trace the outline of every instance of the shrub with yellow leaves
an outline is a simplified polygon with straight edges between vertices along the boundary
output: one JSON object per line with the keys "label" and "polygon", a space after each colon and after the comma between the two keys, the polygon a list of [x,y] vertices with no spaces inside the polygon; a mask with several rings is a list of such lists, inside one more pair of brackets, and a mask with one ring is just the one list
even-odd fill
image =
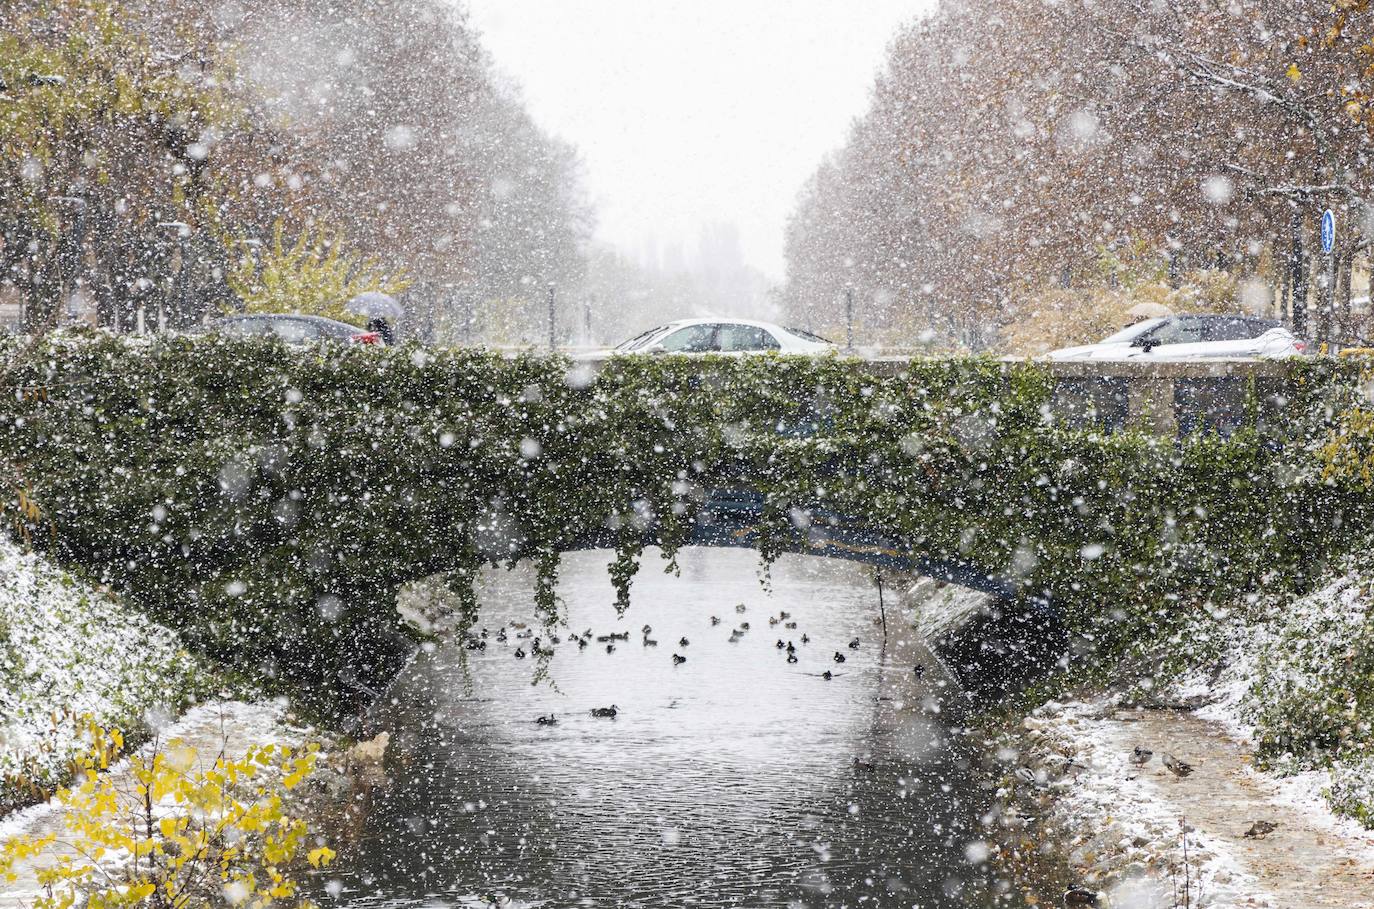
{"label": "shrub with yellow leaves", "polygon": [[1336,423],[1320,453],[1324,480],[1365,491],[1374,490],[1374,351],[1359,350],[1342,351],[1342,360],[1359,365],[1358,381],[1355,385],[1357,400],[1341,412]]}
{"label": "shrub with yellow leaves", "polygon": [[324,844],[313,844],[306,820],[292,814],[289,795],[315,770],[319,746],[253,745],[236,758],[223,749],[209,758],[185,741],[174,739],[131,756],[127,764],[110,770],[111,761],[124,745],[121,732],[93,727],[92,746],[82,759],[76,783],[56,795],[64,815],[64,832],[18,836],[0,844],[0,881],[15,882],[22,870],[29,870],[42,893],[34,909],[146,906],[167,909],[228,905],[255,908],[279,905],[308,906],[290,873],[304,861],[318,868],[327,865],[336,854]]}

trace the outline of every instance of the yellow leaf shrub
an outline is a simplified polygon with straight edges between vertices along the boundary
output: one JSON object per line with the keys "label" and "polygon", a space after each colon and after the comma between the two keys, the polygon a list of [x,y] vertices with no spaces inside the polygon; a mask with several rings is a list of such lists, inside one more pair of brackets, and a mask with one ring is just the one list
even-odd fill
{"label": "yellow leaf shrub", "polygon": [[[120,732],[92,727],[92,747],[81,759],[76,785],[58,792],[69,834],[18,837],[0,843],[0,881],[15,882],[21,865],[32,868],[44,894],[35,904],[35,909],[60,909],[81,904],[94,909],[148,905],[160,909],[188,909],[229,904],[250,909],[280,905],[307,906],[290,874],[311,838],[306,821],[290,812],[285,795],[313,772],[319,752],[316,744],[300,749],[271,744],[250,746],[240,758],[202,755],[195,747],[177,740],[130,758],[128,772],[102,772],[122,745]],[[313,867],[325,867],[336,854],[321,844],[303,856]]]}

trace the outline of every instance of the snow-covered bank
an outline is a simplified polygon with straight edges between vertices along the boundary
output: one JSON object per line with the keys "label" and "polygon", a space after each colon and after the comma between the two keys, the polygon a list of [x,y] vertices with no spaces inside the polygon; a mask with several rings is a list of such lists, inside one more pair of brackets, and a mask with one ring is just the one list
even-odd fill
{"label": "snow-covered bank", "polygon": [[[1333,568],[1319,588],[1305,595],[1258,597],[1197,613],[1197,618],[1143,664],[1157,667],[1150,675],[1122,677],[1110,693],[1095,682],[1032,711],[1017,728],[998,737],[1003,783],[991,822],[1006,830],[1005,849],[1024,852],[1026,840],[1055,843],[1078,881],[1109,894],[1109,905],[1137,907],[1374,907],[1374,733],[1374,560],[1362,555]],[[1166,754],[1189,765],[1179,773],[1164,764]]]}
{"label": "snow-covered bank", "polygon": [[0,812],[35,799],[60,780],[69,759],[85,748],[87,722],[121,728],[131,735],[166,724],[210,684],[195,659],[183,649],[175,633],[155,623],[0,535]]}

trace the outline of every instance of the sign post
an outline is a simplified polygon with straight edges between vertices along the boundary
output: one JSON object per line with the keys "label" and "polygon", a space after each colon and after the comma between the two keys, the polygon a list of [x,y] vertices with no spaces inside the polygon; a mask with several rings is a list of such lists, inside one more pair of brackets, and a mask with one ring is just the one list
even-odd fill
{"label": "sign post", "polygon": [[1334,254],[1336,235],[1336,215],[1331,209],[1325,209],[1321,219],[1321,243],[1322,251],[1326,258],[1326,266],[1322,284],[1321,307],[1319,313],[1317,339],[1320,342],[1330,341],[1332,316],[1334,308],[1335,267]]}

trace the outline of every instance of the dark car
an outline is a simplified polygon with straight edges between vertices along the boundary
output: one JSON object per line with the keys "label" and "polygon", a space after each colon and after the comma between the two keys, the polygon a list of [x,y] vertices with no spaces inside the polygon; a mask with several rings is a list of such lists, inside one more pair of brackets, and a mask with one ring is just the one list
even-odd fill
{"label": "dark car", "polygon": [[323,342],[366,344],[378,344],[383,342],[379,332],[361,330],[357,326],[318,316],[287,314],[249,314],[224,317],[211,322],[206,330],[219,333],[243,336],[275,336],[289,344],[309,344]]}

